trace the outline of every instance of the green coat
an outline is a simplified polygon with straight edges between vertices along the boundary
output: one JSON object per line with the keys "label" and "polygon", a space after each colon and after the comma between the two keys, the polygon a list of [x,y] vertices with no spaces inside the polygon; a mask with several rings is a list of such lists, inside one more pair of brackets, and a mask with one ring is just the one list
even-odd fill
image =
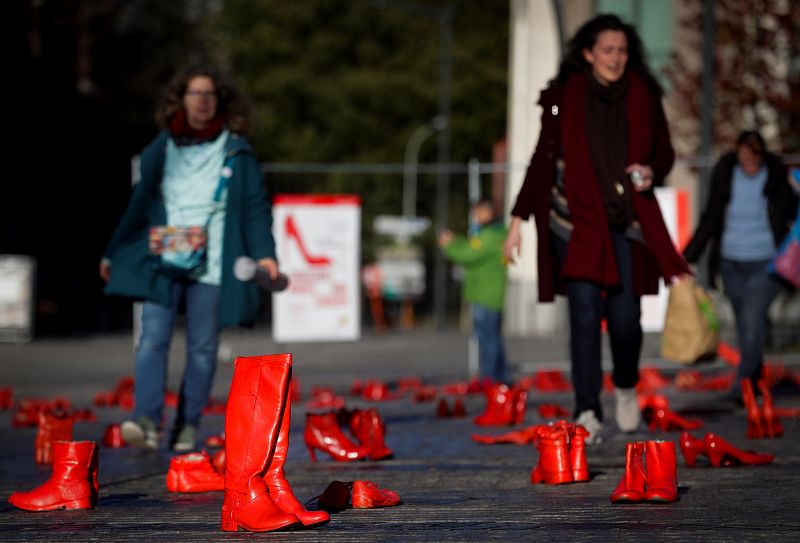
{"label": "green coat", "polygon": [[445,255],[452,261],[462,266],[465,270],[465,277],[463,295],[467,301],[478,304],[497,311],[503,310],[506,284],[506,269],[507,265],[503,253],[503,246],[507,231],[506,227],[500,222],[495,222],[480,229],[477,235],[468,239],[462,236],[455,237],[444,249]]}
{"label": "green coat", "polygon": [[[248,256],[256,260],[275,257],[275,245],[271,230],[272,222],[270,203],[263,188],[260,165],[245,137],[233,134],[229,138],[226,151],[228,157],[233,157],[232,174],[228,181],[225,227],[223,237],[222,274],[220,289],[219,323],[221,327],[253,324],[258,313],[262,295],[255,285],[238,281],[233,275],[233,264],[238,256]],[[166,224],[166,212],[160,188],[163,174],[168,133],[164,130],[141,152],[141,179],[134,189],[128,206],[103,256],[111,262],[111,276],[105,288],[105,294],[124,296],[165,305],[169,305],[173,279],[155,270],[148,246],[148,232],[150,226]]]}

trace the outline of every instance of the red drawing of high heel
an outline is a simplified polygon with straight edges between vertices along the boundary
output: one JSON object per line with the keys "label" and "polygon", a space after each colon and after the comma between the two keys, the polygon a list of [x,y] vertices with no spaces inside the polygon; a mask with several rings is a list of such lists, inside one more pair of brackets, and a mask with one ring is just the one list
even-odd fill
{"label": "red drawing of high heel", "polygon": [[309,265],[314,266],[322,266],[329,265],[331,261],[330,257],[318,256],[313,256],[309,254],[292,215],[286,217],[285,226],[285,235],[290,238],[294,239],[302,256]]}

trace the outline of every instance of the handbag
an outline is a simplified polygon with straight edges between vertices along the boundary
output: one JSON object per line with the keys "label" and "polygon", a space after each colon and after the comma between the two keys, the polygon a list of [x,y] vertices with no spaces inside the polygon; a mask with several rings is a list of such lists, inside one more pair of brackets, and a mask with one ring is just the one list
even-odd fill
{"label": "handbag", "polygon": [[790,283],[796,288],[800,288],[800,211],[791,229],[786,237],[781,244],[776,254],[770,262],[768,266],[769,271],[776,274]]}
{"label": "handbag", "polygon": [[713,358],[716,354],[719,340],[719,320],[712,297],[692,277],[688,277],[670,287],[669,297],[664,329],[662,334],[661,357],[683,364],[692,364],[700,360]]}
{"label": "handbag", "polygon": [[154,258],[154,265],[158,271],[174,277],[182,277],[201,274],[205,271],[207,250],[208,230],[212,217],[219,210],[222,194],[227,185],[228,178],[233,174],[230,165],[231,158],[228,158],[223,166],[219,182],[214,193],[207,220],[204,225],[190,226],[173,226],[163,225],[153,226],[149,228],[148,244],[150,253]]}

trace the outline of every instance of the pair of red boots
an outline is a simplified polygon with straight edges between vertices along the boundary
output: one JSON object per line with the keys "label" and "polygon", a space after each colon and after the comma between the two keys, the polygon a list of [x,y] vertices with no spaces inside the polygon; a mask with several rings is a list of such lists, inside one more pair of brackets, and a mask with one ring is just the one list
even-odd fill
{"label": "pair of red boots", "polygon": [[721,437],[711,433],[706,433],[703,439],[696,439],[687,432],[683,432],[679,442],[687,467],[694,467],[698,455],[702,454],[708,457],[713,467],[740,465],[761,465],[771,463],[775,457],[771,454],[745,451],[735,447]]}
{"label": "pair of red boots", "polygon": [[568,423],[562,420],[552,425],[542,425],[536,427],[534,441],[539,454],[538,462],[531,474],[531,484],[561,484],[588,481],[590,476],[585,451],[585,441],[589,434],[583,426]]}
{"label": "pair of red boots", "polygon": [[228,398],[225,419],[225,491],[221,514],[221,528],[225,531],[236,531],[240,528],[249,531],[262,532],[318,526],[328,522],[331,518],[325,511],[308,511],[298,502],[284,474],[284,466],[288,452],[291,414],[290,390],[292,363],[291,353],[251,357],[238,357],[234,364],[234,373]]}
{"label": "pair of red boots", "polygon": [[[343,408],[336,412],[317,414],[307,413],[304,439],[312,462],[317,462],[316,449],[329,454],[335,461],[346,462],[368,458],[373,461],[391,458],[394,452],[385,444],[386,426],[376,408],[349,410]],[[356,444],[342,432],[340,425],[348,427],[360,444]]]}
{"label": "pair of red boots", "polygon": [[487,403],[485,411],[474,419],[475,424],[481,426],[505,426],[517,424],[524,421],[527,397],[527,390],[518,386],[510,387],[504,384],[496,384],[485,388]]}
{"label": "pair of red boots", "polygon": [[92,441],[53,441],[52,446],[52,472],[49,480],[30,491],[15,492],[7,499],[11,504],[21,509],[31,511],[47,511],[61,509],[89,509],[96,506],[98,499],[98,446]]}
{"label": "pair of red boots", "polygon": [[763,379],[758,381],[758,387],[762,395],[762,404],[760,409],[756,400],[752,383],[748,377],[740,381],[743,401],[747,415],[747,438],[751,439],[770,438],[780,437],[783,433],[783,425],[775,410],[771,393],[767,381]]}
{"label": "pair of red boots", "polygon": [[612,503],[637,503],[643,501],[669,503],[677,501],[677,470],[675,444],[671,441],[648,441],[642,442],[628,443],[626,447],[626,461],[625,472],[619,484],[611,494],[610,499]]}

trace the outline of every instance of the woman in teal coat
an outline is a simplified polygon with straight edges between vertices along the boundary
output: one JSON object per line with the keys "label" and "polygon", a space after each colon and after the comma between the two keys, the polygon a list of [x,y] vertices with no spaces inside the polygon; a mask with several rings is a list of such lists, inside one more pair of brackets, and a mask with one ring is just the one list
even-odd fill
{"label": "woman in teal coat", "polygon": [[[156,117],[164,130],[141,153],[141,181],[136,185],[127,209],[111,239],[100,266],[100,274],[107,283],[105,293],[143,300],[142,331],[136,352],[134,420],[124,421],[121,432],[129,444],[156,450],[162,417],[168,350],[175,319],[182,300],[186,310],[187,362],[183,377],[171,443],[175,451],[187,451],[196,448],[197,430],[203,407],[207,404],[216,367],[219,332],[222,327],[253,324],[262,298],[256,286],[238,281],[233,275],[233,263],[238,256],[251,256],[275,279],[278,273],[271,227],[271,208],[263,188],[260,166],[244,135],[248,125],[244,107],[234,88],[209,67],[195,66],[178,75],[169,85]],[[160,226],[207,226],[206,265],[183,275],[165,272],[149,249],[149,227]]]}

